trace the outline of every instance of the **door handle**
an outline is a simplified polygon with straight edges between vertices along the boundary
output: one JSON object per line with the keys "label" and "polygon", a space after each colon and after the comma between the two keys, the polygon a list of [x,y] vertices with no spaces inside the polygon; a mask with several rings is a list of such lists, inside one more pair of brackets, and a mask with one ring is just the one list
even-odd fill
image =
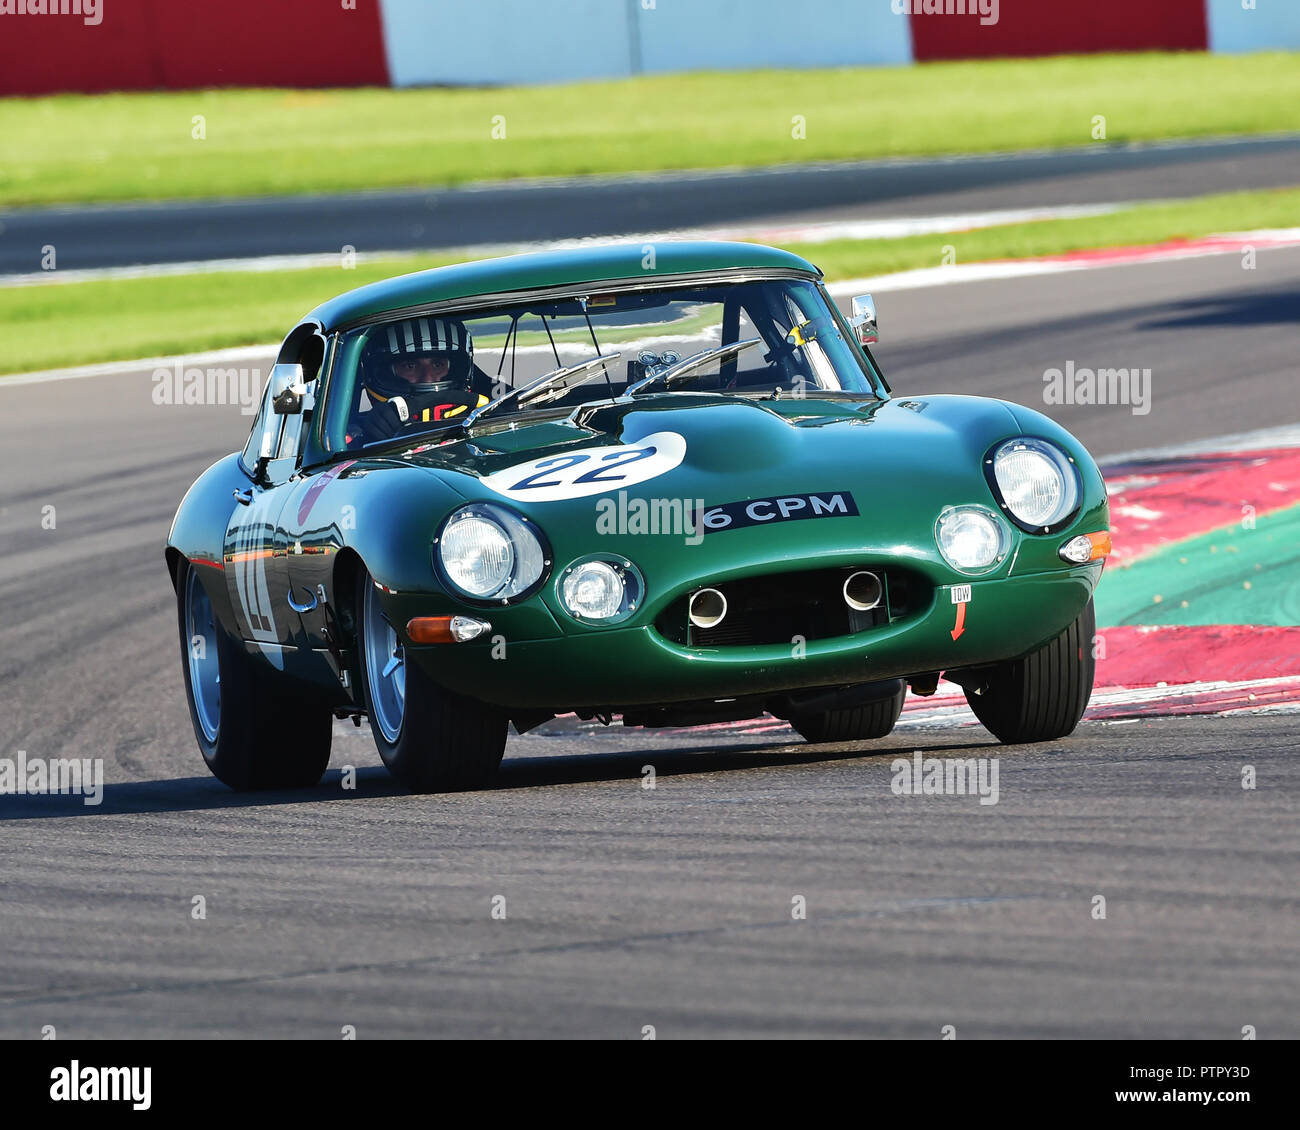
{"label": "door handle", "polygon": [[313,593],[309,593],[308,600],[300,604],[295,600],[292,587],[290,586],[287,597],[288,603],[293,610],[299,613],[304,613],[312,611],[317,607],[318,601],[317,596]]}
{"label": "door handle", "polygon": [[252,500],[252,490],[245,490],[236,489],[232,492],[234,498],[240,503],[244,505],[249,505]]}

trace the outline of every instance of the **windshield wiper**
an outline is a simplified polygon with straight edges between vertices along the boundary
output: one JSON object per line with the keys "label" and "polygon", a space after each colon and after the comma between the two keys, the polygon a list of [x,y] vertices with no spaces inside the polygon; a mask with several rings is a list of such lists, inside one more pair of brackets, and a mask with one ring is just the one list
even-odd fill
{"label": "windshield wiper", "polygon": [[626,391],[628,395],[633,395],[661,382],[666,388],[681,382],[689,374],[711,361],[735,354],[751,346],[762,344],[762,338],[754,337],[699,352],[669,367],[653,373],[630,387]]}
{"label": "windshield wiper", "polygon": [[578,364],[553,370],[520,387],[512,390],[467,414],[461,426],[467,430],[477,421],[510,405],[520,408],[534,404],[543,405],[559,398],[570,389],[592,379],[597,366],[604,366],[622,357],[621,351],[598,355]]}

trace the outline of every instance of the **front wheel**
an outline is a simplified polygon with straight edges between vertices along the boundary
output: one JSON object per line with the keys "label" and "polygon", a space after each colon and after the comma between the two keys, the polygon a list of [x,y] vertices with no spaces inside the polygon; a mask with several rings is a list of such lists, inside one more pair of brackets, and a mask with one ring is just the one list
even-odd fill
{"label": "front wheel", "polygon": [[362,668],[362,684],[373,736],[382,760],[397,780],[413,792],[441,792],[475,787],[489,780],[503,758],[508,722],[506,716],[482,704],[453,695],[436,685],[416,663],[409,663],[394,626],[387,620],[372,577],[362,570],[356,595],[358,651]]}
{"label": "front wheel", "polygon": [[213,606],[194,566],[183,562],[177,586],[178,616],[184,680],[194,732],[208,769],[223,783],[236,790],[309,787],[319,781],[329,763],[333,717],[327,707],[273,681],[276,676],[258,669],[249,655],[217,622]]}
{"label": "front wheel", "polygon": [[966,692],[966,700],[981,723],[1004,744],[1043,742],[1063,737],[1074,731],[1089,701],[1095,674],[1095,660],[1092,649],[1095,630],[1095,611],[1091,598],[1081,615],[1058,636],[1029,655],[996,668],[982,693]]}

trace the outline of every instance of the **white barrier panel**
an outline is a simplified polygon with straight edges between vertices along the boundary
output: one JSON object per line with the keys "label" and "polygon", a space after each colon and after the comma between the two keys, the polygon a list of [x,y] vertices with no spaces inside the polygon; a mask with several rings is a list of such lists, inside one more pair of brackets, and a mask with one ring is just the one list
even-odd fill
{"label": "white barrier panel", "polygon": [[892,13],[890,0],[777,0],[654,0],[655,8],[647,10],[637,1],[642,67],[647,72],[720,69],[803,68],[874,65],[905,65],[913,62],[909,18]]}
{"label": "white barrier panel", "polygon": [[382,0],[382,21],[391,82],[394,86],[445,84],[499,85],[572,81],[627,75],[630,68],[628,23],[631,10],[625,0],[458,0]]}
{"label": "white barrier panel", "polygon": [[1240,53],[1267,50],[1300,50],[1300,0],[1207,0],[1207,20],[1210,51],[1218,53]]}
{"label": "white barrier panel", "polygon": [[470,84],[479,85],[541,83],[706,69],[800,68],[911,63],[912,55],[908,20],[893,13],[888,0],[718,0],[458,0],[381,0],[385,46],[392,85]]}

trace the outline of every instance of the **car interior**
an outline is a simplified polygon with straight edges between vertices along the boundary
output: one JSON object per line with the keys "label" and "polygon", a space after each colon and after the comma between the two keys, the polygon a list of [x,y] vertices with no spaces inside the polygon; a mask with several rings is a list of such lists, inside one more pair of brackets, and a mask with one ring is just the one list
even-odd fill
{"label": "car interior", "polygon": [[[678,381],[648,385],[644,391],[762,393],[804,395],[808,389],[841,389],[841,380],[823,345],[834,340],[844,349],[843,335],[809,284],[767,281],[588,295],[468,312],[458,319],[472,333],[475,345],[471,389],[491,401],[548,373],[604,354],[619,353],[618,359],[592,369],[559,396],[544,402],[548,411],[575,407],[605,395],[621,396],[642,381],[704,351],[757,338],[759,343],[705,362]],[[370,409],[361,380],[353,382],[349,421]],[[368,327],[353,333],[372,335],[381,327]]]}

